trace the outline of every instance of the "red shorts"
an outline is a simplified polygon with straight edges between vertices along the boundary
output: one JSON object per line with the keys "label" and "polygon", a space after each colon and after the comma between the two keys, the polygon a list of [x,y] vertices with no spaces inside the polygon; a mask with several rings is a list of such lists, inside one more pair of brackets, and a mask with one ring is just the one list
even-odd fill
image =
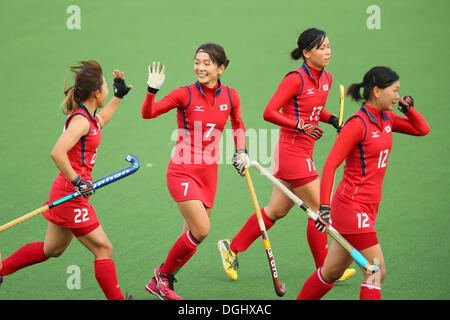
{"label": "red shorts", "polygon": [[376,232],[368,232],[370,233],[350,234],[342,234],[342,235],[353,247],[359,251],[361,251],[371,247],[378,244],[379,243],[378,241]]}
{"label": "red shorts", "polygon": [[312,158],[312,150],[304,150],[296,143],[289,143],[289,141],[281,141],[281,136],[280,139],[277,143],[274,150],[274,162],[273,171],[275,177],[287,181],[292,181],[290,185],[294,188],[312,181],[319,177]]}
{"label": "red shorts", "polygon": [[379,203],[367,204],[345,199],[336,194],[335,193],[331,203],[331,219],[333,227],[341,234],[356,234],[376,232],[375,227],[377,213],[378,211]]}
{"label": "red shorts", "polygon": [[363,250],[378,244],[378,241],[375,226],[379,203],[375,203],[367,204],[345,199],[336,194],[335,193],[331,203],[331,222],[333,227],[355,248],[359,251]]}
{"label": "red shorts", "polygon": [[[80,197],[71,200],[54,207],[43,213],[43,215],[49,222],[65,228],[74,229],[83,229],[82,233],[86,234],[87,229],[91,231],[97,227],[99,223],[94,207],[88,202],[88,198],[84,198],[80,196]],[[64,179],[59,178],[57,177],[54,182],[50,191],[49,201],[44,204],[50,203],[63,197],[75,191],[74,187]],[[75,235],[80,233],[74,230]]]}
{"label": "red shorts", "polygon": [[315,180],[318,179],[318,175],[314,175],[316,176],[312,176],[304,178],[288,180],[285,180],[290,183],[292,189],[294,189],[301,186],[306,185],[306,184]]}
{"label": "red shorts", "polygon": [[176,164],[170,161],[167,172],[167,184],[169,192],[175,201],[178,202],[190,200],[200,200],[207,208],[213,208],[217,185],[217,164],[209,165],[183,164]]}

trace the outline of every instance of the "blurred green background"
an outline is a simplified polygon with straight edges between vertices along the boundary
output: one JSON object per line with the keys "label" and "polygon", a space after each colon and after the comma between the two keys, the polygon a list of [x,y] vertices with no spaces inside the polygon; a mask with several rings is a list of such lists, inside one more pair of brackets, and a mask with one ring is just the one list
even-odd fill
{"label": "blurred green background", "polygon": [[[326,108],[333,113],[338,112],[338,84],[348,85],[360,81],[367,70],[376,65],[389,66],[400,74],[401,95],[413,95],[417,109],[425,116],[431,127],[430,135],[421,138],[395,135],[376,227],[387,265],[387,275],[382,292],[382,299],[450,299],[449,200],[449,142],[447,105],[450,46],[448,42],[450,2],[442,0],[416,1],[289,1],[233,0],[225,1],[132,1],[80,1],[25,0],[2,2],[0,16],[0,66],[0,156],[1,162],[0,225],[39,207],[47,200],[51,184],[58,172],[48,154],[62,131],[65,117],[59,109],[63,96],[64,80],[74,83],[68,68],[81,60],[94,59],[100,62],[111,89],[113,69],[117,68],[125,72],[127,83],[135,86],[121,104],[113,119],[105,129],[94,172],[94,180],[127,166],[124,158],[127,153],[135,153],[143,165],[135,175],[101,190],[90,199],[113,246],[118,277],[122,290],[134,293],[138,299],[155,300],[143,289],[156,266],[163,261],[181,231],[183,220],[167,190],[165,174],[174,142],[171,136],[176,126],[176,112],[172,111],[154,120],[143,120],[139,112],[146,93],[147,65],[156,59],[166,65],[166,80],[158,95],[159,99],[174,89],[194,82],[193,57],[196,49],[201,43],[216,42],[224,47],[231,61],[221,81],[239,91],[244,122],[249,131],[258,132],[279,128],[262,120],[263,110],[284,75],[301,64],[290,59],[289,55],[302,31],[313,26],[326,30],[331,43],[332,57],[328,70],[335,77]],[[216,246],[217,240],[234,237],[253,211],[246,183],[229,164],[220,165],[217,195],[211,219],[211,231],[194,256],[177,275],[177,293],[187,299],[279,299],[274,292],[263,244],[259,240],[240,256],[239,281],[231,282],[223,271]],[[0,289],[0,299],[105,299],[94,277],[93,255],[75,239],[62,257],[25,269],[7,277]],[[314,264],[306,239],[306,215],[299,209],[294,209],[269,232],[281,281],[286,282],[287,292],[283,300],[294,299],[313,270]],[[47,221],[38,216],[0,234],[0,249],[4,259],[25,243],[44,240]],[[358,299],[362,275],[360,271],[357,276],[336,286],[324,299]],[[314,161],[319,174],[335,138],[335,129],[323,123],[324,135],[316,145]],[[261,206],[268,205],[273,185],[254,171],[252,177]],[[81,289],[68,290],[66,282],[70,275],[66,270],[74,264],[81,269]],[[70,5],[78,5],[81,15],[80,29],[68,29],[66,23],[72,14],[65,12]],[[367,23],[375,13],[367,8],[375,3],[380,10],[381,29],[369,29]],[[344,115],[346,119],[358,109],[358,105],[346,98]],[[250,148],[264,148],[265,140]],[[341,179],[341,167],[336,179]]]}

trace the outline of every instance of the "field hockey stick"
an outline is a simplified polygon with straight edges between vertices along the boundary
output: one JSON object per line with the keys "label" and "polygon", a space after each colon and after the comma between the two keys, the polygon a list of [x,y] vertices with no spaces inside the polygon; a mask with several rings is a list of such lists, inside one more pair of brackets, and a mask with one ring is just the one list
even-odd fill
{"label": "field hockey stick", "polygon": [[339,85],[340,102],[339,105],[338,123],[339,127],[342,125],[343,120],[344,102],[344,87],[343,85]]}
{"label": "field hockey stick", "polygon": [[[374,264],[370,264],[364,256],[349,243],[346,239],[342,237],[337,230],[330,225],[328,229],[328,234],[344,248],[357,263],[369,273],[375,273],[380,270],[380,261],[377,257],[372,260]],[[317,220],[317,214],[307,205],[290,190],[285,186],[264,168],[256,161],[253,161],[249,164],[254,167],[263,175],[267,178],[276,186],[290,199],[298,206],[304,210],[313,220]]]}
{"label": "field hockey stick", "polygon": [[[111,174],[93,183],[94,190],[96,190],[126,177],[132,174],[138,170],[140,165],[139,160],[136,156],[132,154],[128,154],[125,159],[127,161],[131,163],[131,166]],[[1,232],[29,219],[42,213],[56,206],[76,198],[81,195],[77,190],[59,199],[52,202],[33,211],[11,221],[1,226],[0,227],[0,232]]]}
{"label": "field hockey stick", "polygon": [[247,168],[244,171],[245,178],[250,192],[251,197],[256,213],[257,219],[261,233],[264,245],[268,259],[272,277],[275,289],[277,295],[281,297],[285,294],[285,284],[283,283],[280,285],[278,278],[278,274],[273,253],[264,222],[261,212],[260,208],[250,175],[250,174]]}
{"label": "field hockey stick", "polygon": [[[343,85],[339,85],[339,98],[340,96],[339,106],[338,121],[338,125],[340,128],[343,122],[344,101],[344,96],[345,92],[344,87]],[[335,181],[335,174],[333,177],[333,185],[332,189],[334,189]],[[338,131],[337,136],[339,133]]]}

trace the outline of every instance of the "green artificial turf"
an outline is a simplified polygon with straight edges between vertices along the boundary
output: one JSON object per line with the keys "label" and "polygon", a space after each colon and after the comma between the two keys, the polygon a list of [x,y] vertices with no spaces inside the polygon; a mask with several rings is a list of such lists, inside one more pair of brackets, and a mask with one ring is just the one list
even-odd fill
{"label": "green artificial turf", "polygon": [[[175,88],[195,82],[192,58],[197,47],[204,42],[216,42],[223,45],[231,61],[221,80],[239,92],[243,117],[247,130],[259,137],[279,128],[263,120],[262,112],[284,75],[301,64],[290,60],[289,53],[295,47],[299,32],[313,26],[326,30],[331,43],[332,57],[328,69],[334,78],[326,107],[332,114],[338,111],[338,84],[348,85],[361,81],[364,73],[375,65],[390,66],[400,75],[400,95],[413,95],[416,107],[430,123],[431,134],[420,138],[395,134],[376,227],[387,265],[387,275],[382,291],[383,299],[450,299],[450,263],[448,197],[449,186],[448,83],[450,47],[449,42],[449,1],[376,1],[380,9],[381,29],[368,29],[367,22],[371,15],[365,11],[374,1],[263,1],[259,0],[199,1],[77,1],[26,0],[2,2],[0,13],[0,163],[0,225],[39,207],[47,200],[51,184],[58,172],[49,155],[62,130],[65,117],[59,109],[63,96],[64,79],[73,84],[69,68],[80,60],[95,59],[102,65],[111,93],[113,69],[120,69],[133,89],[123,100],[113,119],[103,131],[94,174],[95,180],[127,166],[125,155],[132,152],[139,157],[142,166],[136,174],[99,191],[90,199],[113,246],[118,278],[122,290],[134,293],[137,299],[154,300],[144,289],[156,266],[162,262],[181,231],[183,220],[166,187],[166,170],[174,143],[171,136],[176,126],[175,110],[152,120],[142,120],[140,110],[146,93],[147,65],[156,60],[166,65],[166,81],[157,96],[161,98]],[[232,140],[224,134],[224,164],[219,165],[218,189],[211,219],[211,231],[194,256],[177,275],[176,292],[186,299],[241,300],[294,299],[315,267],[306,239],[306,214],[296,207],[269,232],[281,281],[286,282],[287,292],[282,299],[275,295],[262,241],[258,239],[246,252],[240,255],[239,281],[231,282],[223,272],[216,245],[217,240],[233,237],[254,211],[246,184],[230,164]],[[94,277],[93,255],[75,239],[61,257],[27,268],[7,277],[0,289],[0,300],[19,299],[105,299]],[[25,243],[44,240],[47,222],[43,217],[36,217],[0,234],[0,249],[4,259]],[[320,173],[336,135],[332,126],[321,124],[325,135],[317,142],[314,157],[315,165]],[[337,285],[323,299],[359,299],[360,271],[353,279]],[[272,188],[270,181],[252,171],[252,177],[261,206],[268,205]],[[265,147],[270,160],[276,136],[248,144],[258,161],[269,163],[262,151]],[[67,6],[77,4],[81,11],[81,29],[67,29]],[[81,289],[68,289],[69,266],[78,266],[81,273]],[[360,106],[345,99],[345,119],[357,111]],[[341,167],[336,177],[339,182],[342,172]]]}

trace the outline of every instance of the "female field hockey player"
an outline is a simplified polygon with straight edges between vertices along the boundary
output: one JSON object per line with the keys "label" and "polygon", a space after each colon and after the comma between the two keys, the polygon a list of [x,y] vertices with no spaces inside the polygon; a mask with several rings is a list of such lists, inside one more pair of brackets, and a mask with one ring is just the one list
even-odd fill
{"label": "female field hockey player", "polygon": [[[325,32],[315,28],[310,28],[299,35],[297,46],[291,53],[292,59],[297,60],[303,58],[304,62],[301,67],[288,73],[284,78],[269,102],[264,112],[264,119],[281,127],[279,140],[275,148],[275,156],[274,175],[285,185],[289,188],[315,211],[319,210],[319,178],[313,162],[313,153],[315,141],[321,137],[323,131],[318,125],[319,121],[332,124],[339,131],[338,118],[330,113],[325,109],[326,100],[332,83],[332,75],[323,69],[329,64],[331,54],[330,43]],[[219,240],[218,247],[224,270],[230,279],[237,280],[238,261],[237,254],[246,250],[260,235],[260,230],[255,213],[249,219],[237,235],[231,240]],[[294,203],[278,189],[274,187],[269,205],[260,210],[267,230],[271,228],[277,220],[287,215]],[[308,219],[307,234],[308,242],[317,268],[321,267],[327,254],[328,236],[320,232],[315,228],[313,219]],[[353,275],[356,271],[352,268],[345,276],[343,280]]]}
{"label": "female field hockey player", "polygon": [[94,264],[95,276],[107,299],[124,299],[117,280],[114,261],[112,259],[113,248],[98,220],[95,209],[88,201],[90,196],[96,191],[93,189],[91,172],[96,161],[97,150],[101,139],[101,130],[111,119],[123,98],[132,87],[125,84],[124,74],[117,70],[113,71],[114,81],[114,96],[99,113],[104,104],[109,92],[101,66],[95,61],[81,61],[79,66],[71,67],[71,71],[75,73],[75,85],[65,90],[66,97],[63,104],[63,112],[68,115],[62,133],[51,152],[51,157],[60,172],[54,181],[50,191],[49,203],[77,190],[83,196],[64,203],[49,210],[43,214],[48,221],[47,233],[43,242],[28,243],[4,260],[1,275],[5,276],[13,273],[22,268],[45,261],[51,257],[58,257],[64,252],[71,242],[74,235],[95,257]]}
{"label": "female field hockey player", "polygon": [[[414,102],[410,96],[404,96],[399,100],[400,77],[390,68],[377,66],[372,68],[365,74],[362,82],[349,86],[347,93],[356,102],[364,101],[361,108],[346,122],[332,148],[323,168],[320,195],[320,210],[316,225],[319,230],[326,232],[330,223],[339,232],[370,262],[375,256],[381,261],[381,270],[374,275],[364,272],[364,279],[360,291],[360,300],[376,300],[381,298],[381,284],[386,274],[383,254],[376,235],[375,224],[382,191],[382,185],[392,144],[392,131],[421,137],[429,133],[430,129],[425,119],[413,108]],[[353,261],[350,255],[336,242],[332,242],[323,266],[314,272],[306,282],[296,299],[320,299],[332,288],[333,284]],[[344,160],[346,160],[343,177],[336,190],[330,204],[330,199],[335,171]],[[397,101],[399,104],[398,109],[407,117],[397,115],[392,112]],[[360,95],[360,88],[364,88],[363,96]]]}
{"label": "female field hockey player", "polygon": [[164,71],[165,67],[155,63],[149,68],[148,87],[148,92],[142,106],[142,118],[147,119],[155,118],[173,109],[177,108],[178,136],[174,153],[169,163],[167,173],[167,186],[185,221],[183,232],[170,250],[165,261],[154,270],[154,276],[146,286],[146,290],[164,300],[178,300],[182,299],[174,290],[174,273],[186,263],[196,251],[197,247],[208,235],[210,228],[209,216],[213,208],[216,190],[219,153],[218,148],[221,134],[230,116],[237,153],[245,154],[245,128],[241,116],[240,97],[236,90],[221,83],[220,76],[226,68],[229,62],[224,50],[220,45],[212,43],[200,45],[195,54],[194,71],[197,81],[193,84],[175,89],[162,99],[155,103],[156,94],[165,80]]}

